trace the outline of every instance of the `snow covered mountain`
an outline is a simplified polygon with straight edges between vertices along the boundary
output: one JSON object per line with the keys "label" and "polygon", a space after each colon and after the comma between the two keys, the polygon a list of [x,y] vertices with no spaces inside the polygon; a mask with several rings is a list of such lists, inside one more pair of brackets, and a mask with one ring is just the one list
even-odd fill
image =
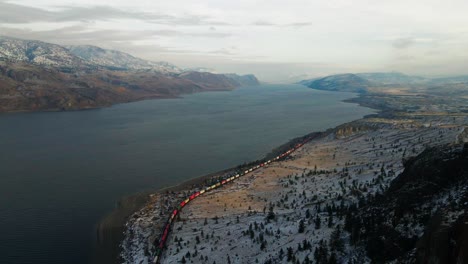
{"label": "snow covered mountain", "polygon": [[67,46],[68,50],[73,54],[78,57],[85,60],[89,63],[105,67],[117,69],[125,69],[136,70],[143,69],[147,70],[150,69],[165,73],[180,73],[182,70],[176,66],[167,62],[155,62],[141,59],[120,51],[104,49],[99,47],[87,45],[80,45],[78,46]]}
{"label": "snow covered mountain", "polygon": [[0,39],[0,59],[15,62],[25,62],[37,65],[46,66],[79,68],[87,65],[86,61],[72,54],[69,50],[62,46],[33,40],[27,40],[5,37],[1,36]]}

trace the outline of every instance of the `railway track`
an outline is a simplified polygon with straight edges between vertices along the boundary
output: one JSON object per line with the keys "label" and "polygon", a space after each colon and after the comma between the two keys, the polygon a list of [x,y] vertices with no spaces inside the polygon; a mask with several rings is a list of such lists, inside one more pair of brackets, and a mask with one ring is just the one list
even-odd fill
{"label": "railway track", "polygon": [[267,166],[271,163],[277,161],[286,157],[301,147],[313,138],[311,137],[305,139],[300,143],[298,143],[292,148],[270,160],[262,162],[247,169],[235,175],[221,180],[214,184],[199,191],[195,192],[179,203],[179,205],[172,212],[165,225],[162,233],[159,240],[155,240],[154,247],[155,245],[156,249],[153,255],[153,264],[159,264],[165,245],[173,224],[175,221],[177,216],[181,211],[189,202],[206,193],[213,190],[221,187],[239,178],[251,173],[256,170]]}

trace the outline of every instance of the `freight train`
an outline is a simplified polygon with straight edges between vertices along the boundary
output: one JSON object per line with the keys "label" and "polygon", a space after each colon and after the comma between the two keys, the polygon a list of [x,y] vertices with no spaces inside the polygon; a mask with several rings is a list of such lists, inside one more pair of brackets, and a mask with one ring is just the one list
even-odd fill
{"label": "freight train", "polygon": [[229,178],[223,179],[216,183],[200,191],[194,193],[184,200],[180,202],[176,209],[172,211],[171,215],[165,225],[161,235],[160,239],[154,242],[155,250],[153,256],[153,263],[158,264],[159,262],[169,234],[173,223],[174,223],[177,216],[184,207],[191,201],[201,195],[212,190],[217,188],[230,182],[255,170],[265,166],[273,162],[283,158],[289,155],[293,152],[301,147],[312,138],[307,138],[302,142],[297,144],[292,148],[276,157],[267,161],[261,163],[246,170],[242,173],[239,173]]}

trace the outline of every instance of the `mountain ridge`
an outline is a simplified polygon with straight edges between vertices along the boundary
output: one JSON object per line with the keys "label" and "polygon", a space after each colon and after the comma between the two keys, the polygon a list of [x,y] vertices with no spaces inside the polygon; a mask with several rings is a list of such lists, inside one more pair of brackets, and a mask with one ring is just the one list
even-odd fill
{"label": "mountain ridge", "polygon": [[336,91],[364,93],[375,92],[379,91],[379,88],[402,88],[426,90],[442,85],[457,85],[468,86],[468,76],[464,75],[451,77],[437,78],[432,78],[408,75],[400,72],[368,72],[366,73],[351,73],[337,74],[307,79],[297,82],[299,84],[315,89],[321,90]]}
{"label": "mountain ridge", "polygon": [[75,45],[71,46],[65,46],[72,54],[87,61],[99,66],[124,70],[152,69],[160,72],[171,73],[179,73],[183,71],[176,66],[167,62],[155,62],[142,59],[120,51],[108,49],[90,45]]}
{"label": "mountain ridge", "polygon": [[184,71],[176,66],[166,62],[152,62],[144,60],[123,52],[103,49],[95,46],[75,46],[67,48],[59,45],[39,41],[0,37],[0,112],[76,110],[109,106],[116,103],[121,103],[154,98],[174,98],[183,94],[207,91],[224,90],[231,90],[237,87],[255,85],[260,84],[254,75],[220,74],[206,72]]}

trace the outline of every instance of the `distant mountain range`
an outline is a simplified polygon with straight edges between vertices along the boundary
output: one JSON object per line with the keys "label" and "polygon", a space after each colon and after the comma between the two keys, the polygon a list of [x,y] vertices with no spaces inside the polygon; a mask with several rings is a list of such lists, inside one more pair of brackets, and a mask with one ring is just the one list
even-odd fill
{"label": "distant mountain range", "polygon": [[462,76],[442,78],[427,78],[423,77],[406,75],[402,73],[394,72],[378,72],[374,73],[361,73],[351,74],[353,73],[331,75],[324,77],[309,79],[301,81],[298,83],[308,87],[320,90],[337,91],[362,93],[366,93],[372,91],[377,91],[382,88],[403,87],[421,89],[433,89],[443,84],[452,86],[455,84],[468,85],[468,76]]}
{"label": "distant mountain range", "polygon": [[141,59],[120,51],[108,50],[93,46],[62,46],[39,41],[0,37],[0,112],[18,111],[59,110],[73,110],[106,106],[116,103],[126,102],[151,98],[169,98],[188,93],[217,90],[230,90],[240,86],[259,85],[258,81],[254,75],[218,74],[212,73],[205,70],[201,71],[185,70],[166,62],[154,62]]}
{"label": "distant mountain range", "polygon": [[316,79],[301,81],[300,83],[312,88],[320,90],[337,91],[353,92],[357,92],[362,93],[367,91],[367,88],[371,86],[371,82],[365,79],[354,74],[338,74]]}

